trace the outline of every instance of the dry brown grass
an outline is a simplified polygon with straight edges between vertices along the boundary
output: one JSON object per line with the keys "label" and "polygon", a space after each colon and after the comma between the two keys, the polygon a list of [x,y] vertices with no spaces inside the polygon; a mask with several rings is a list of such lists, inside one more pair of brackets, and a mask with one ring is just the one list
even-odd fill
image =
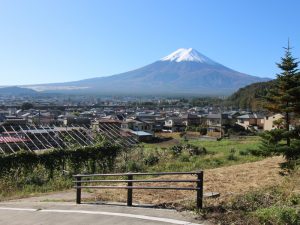
{"label": "dry brown grass", "polygon": [[[208,200],[210,204],[217,204],[234,196],[242,194],[250,191],[280,184],[285,179],[279,174],[280,170],[279,164],[285,160],[281,157],[271,157],[273,158],[268,158],[261,161],[213,169],[204,170],[204,192],[218,192],[222,195],[218,199]],[[174,206],[191,204],[195,197],[195,193],[191,191],[153,190],[133,190],[133,201],[136,203],[145,203],[149,204]],[[126,190],[97,190],[95,194],[95,199],[102,201],[107,201],[126,202]],[[153,179],[194,179],[195,177],[187,175],[178,175],[174,176],[163,176]],[[167,186],[173,183],[155,183],[151,186]],[[186,186],[194,186],[193,184],[183,183],[179,185]],[[139,183],[134,185],[144,185]]]}
{"label": "dry brown grass", "polygon": [[207,135],[213,137],[220,137],[220,132],[216,132],[210,131],[212,132],[208,132]]}
{"label": "dry brown grass", "polygon": [[169,138],[180,139],[180,132],[171,132],[173,133],[165,132],[159,132],[155,134],[158,136],[165,137]]}
{"label": "dry brown grass", "polygon": [[172,139],[170,140],[164,141],[160,143],[148,144],[150,146],[154,148],[156,147],[165,148],[171,147],[175,145],[179,145],[180,144],[180,140],[176,139]]}

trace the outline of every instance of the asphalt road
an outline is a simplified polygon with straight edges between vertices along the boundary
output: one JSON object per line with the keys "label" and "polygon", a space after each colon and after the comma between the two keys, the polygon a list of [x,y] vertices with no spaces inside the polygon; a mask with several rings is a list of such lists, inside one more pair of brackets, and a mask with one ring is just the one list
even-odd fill
{"label": "asphalt road", "polygon": [[77,205],[73,203],[55,202],[27,202],[23,200],[19,202],[0,202],[0,224],[7,225],[51,225],[55,224],[64,225],[83,225],[98,224],[113,225],[117,224],[132,225],[139,225],[143,224],[150,225],[160,225],[175,224],[186,225],[205,224],[203,223],[198,223],[193,220],[193,215],[189,213],[184,214],[176,212],[175,210],[157,209],[146,207],[131,207],[116,205],[109,205],[85,204]]}

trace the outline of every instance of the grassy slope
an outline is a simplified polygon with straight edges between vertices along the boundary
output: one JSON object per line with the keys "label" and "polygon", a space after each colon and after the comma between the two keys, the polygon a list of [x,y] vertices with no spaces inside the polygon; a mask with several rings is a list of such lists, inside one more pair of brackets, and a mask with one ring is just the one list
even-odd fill
{"label": "grassy slope", "polygon": [[[263,159],[260,157],[254,156],[246,152],[250,149],[258,149],[260,142],[258,137],[249,137],[238,139],[224,139],[220,141],[214,141],[194,139],[190,140],[187,142],[178,136],[178,134],[173,134],[174,139],[166,143],[152,144],[145,144],[144,147],[145,155],[153,153],[153,152],[159,156],[160,160],[158,164],[146,169],[152,171],[191,171],[195,170],[213,168],[249,162],[257,161]],[[173,158],[170,152],[169,148],[180,143],[183,144],[189,143],[198,146],[205,147],[209,153],[207,155],[199,156],[190,156],[184,152],[180,157]]]}
{"label": "grassy slope", "polygon": [[[216,199],[205,199],[204,204],[204,209],[198,212],[199,218],[209,220],[216,224],[232,224],[241,225],[248,224],[257,225],[261,224],[284,225],[288,224],[295,225],[299,225],[300,217],[300,171],[295,171],[295,173],[287,176],[280,175],[280,163],[284,162],[283,157],[274,157],[264,159],[260,161],[204,170],[204,192],[218,192],[222,195]],[[166,191],[156,190],[133,190],[133,199],[134,203],[147,204],[151,203],[161,207],[169,207],[179,209],[195,209],[195,193],[190,191],[174,191],[170,190]],[[111,201],[126,202],[126,190],[97,190],[95,194],[95,199],[102,201]],[[180,175],[172,176],[168,175],[151,179],[194,179],[194,176],[184,175]],[[150,186],[167,186],[171,183],[154,183]],[[192,184],[180,183],[182,184],[172,184],[187,187],[192,187]],[[135,185],[145,185],[136,183]]]}
{"label": "grassy slope", "polygon": [[[165,134],[174,138],[168,141],[157,144],[144,144],[141,155],[135,152],[130,156],[132,160],[142,160],[150,154],[154,154],[160,157],[157,165],[144,167],[144,171],[188,171],[204,169],[204,192],[219,192],[221,197],[214,199],[205,199],[205,209],[200,212],[201,218],[208,219],[218,224],[294,224],[298,225],[300,218],[299,214],[300,200],[300,176],[299,172],[291,176],[284,177],[280,175],[280,169],[279,164],[285,160],[281,157],[276,157],[263,159],[244,153],[249,149],[257,149],[259,146],[259,137],[250,137],[233,140],[226,139],[219,141],[203,141],[194,139],[187,142],[197,146],[205,147],[208,151],[208,155],[191,156],[183,152],[181,156],[175,157],[170,152],[169,148],[175,145],[187,143],[177,134]],[[171,207],[189,209],[195,209],[195,193],[190,191],[134,190],[134,196],[133,201],[136,203],[150,203],[164,207]],[[31,194],[35,195],[42,192],[62,190],[71,186],[70,180],[63,179],[56,182],[40,186],[32,185],[27,185],[22,191],[16,192],[9,192],[9,188],[15,188],[8,183],[0,181],[0,190],[5,190],[9,193],[0,193],[0,198],[7,197],[27,196]],[[90,200],[94,200],[122,202],[126,202],[126,190],[91,190],[89,194],[92,196]],[[194,177],[185,175],[179,176],[164,176],[151,179],[193,179]],[[149,185],[158,186],[170,185],[170,183],[157,183]],[[194,184],[188,184],[182,183],[181,186],[191,186]]]}
{"label": "grassy slope", "polygon": [[[169,149],[169,147],[182,143],[187,143],[180,138],[178,133],[174,133],[172,134],[165,134],[173,137],[173,140],[157,144],[144,144],[143,155],[133,153],[130,157],[133,161],[135,160],[143,162],[144,157],[152,153],[156,154],[160,158],[159,163],[153,166],[144,166],[141,171],[189,171],[227,166],[235,164],[238,164],[260,160],[261,158],[250,155],[240,155],[238,151],[252,148],[256,148],[260,140],[256,137],[250,137],[245,139],[214,141],[208,141],[190,140],[189,143],[199,146],[204,146],[210,154],[198,156],[189,156],[188,154],[184,153],[179,157],[174,158]],[[0,201],[5,199],[19,197],[24,197],[41,193],[64,190],[70,188],[72,185],[70,178],[61,176],[61,174],[57,174],[56,179],[48,182],[44,182],[44,176],[43,171],[37,170],[32,172],[32,177],[20,188],[14,180],[0,180]],[[237,157],[233,160],[228,160],[229,154],[233,154]],[[232,153],[232,149],[235,149],[236,153]]]}
{"label": "grassy slope", "polygon": [[[260,161],[211,169],[204,170],[204,192],[219,192],[222,196],[217,199],[206,201],[205,205],[214,205],[227,200],[234,196],[248,192],[248,191],[271,186],[276,185],[282,182],[284,178],[279,173],[279,163],[283,161],[283,158],[279,157],[274,157],[272,158],[268,158]],[[190,203],[192,208],[195,206],[195,193],[190,191],[184,191],[138,190],[134,190],[134,202],[160,204],[189,207]],[[97,195],[99,200],[120,201],[126,201],[126,190],[97,190]],[[195,179],[195,177],[190,175],[167,175],[151,179]],[[169,183],[155,183],[150,186],[159,186],[170,185]],[[194,184],[187,183],[175,184],[186,187],[194,186]],[[145,185],[142,183],[137,183],[134,185]]]}

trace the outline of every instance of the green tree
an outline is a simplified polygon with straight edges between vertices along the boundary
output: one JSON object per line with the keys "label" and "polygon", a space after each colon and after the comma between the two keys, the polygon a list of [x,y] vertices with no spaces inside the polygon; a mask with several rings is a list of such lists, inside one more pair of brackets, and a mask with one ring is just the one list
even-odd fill
{"label": "green tree", "polygon": [[265,107],[270,111],[274,113],[281,113],[284,117],[280,122],[283,126],[274,130],[264,132],[261,136],[262,138],[262,144],[261,149],[264,155],[284,155],[287,160],[286,167],[293,167],[295,161],[299,160],[300,156],[300,127],[293,123],[293,130],[291,127],[292,121],[299,120],[300,108],[300,75],[298,69],[298,64],[297,59],[292,56],[291,49],[288,43],[288,47],[285,48],[285,55],[281,58],[281,62],[276,65],[281,69],[281,73],[277,74],[277,78],[268,92],[266,96],[266,102]]}
{"label": "green tree", "polygon": [[33,104],[29,102],[26,102],[22,104],[21,107],[22,110],[28,110],[33,108],[35,106]]}
{"label": "green tree", "polygon": [[[266,108],[270,111],[276,113],[282,113],[284,116],[284,126],[286,131],[289,132],[290,128],[291,120],[291,115],[294,114],[294,115],[300,112],[300,79],[298,71],[298,63],[291,53],[291,49],[288,43],[288,47],[284,48],[285,50],[285,55],[281,58],[281,62],[276,65],[282,70],[281,73],[277,74],[277,78],[269,92],[266,97],[267,101]],[[286,134],[286,142],[287,146],[290,146],[290,135]]]}

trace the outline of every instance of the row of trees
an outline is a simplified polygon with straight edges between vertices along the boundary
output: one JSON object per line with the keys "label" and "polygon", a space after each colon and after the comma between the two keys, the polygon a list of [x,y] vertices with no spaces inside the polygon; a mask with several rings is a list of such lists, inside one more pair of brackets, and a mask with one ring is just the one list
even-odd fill
{"label": "row of trees", "polygon": [[279,129],[268,131],[263,134],[262,133],[263,141],[262,147],[265,155],[284,155],[287,160],[286,166],[291,167],[298,163],[300,158],[300,125],[299,121],[300,115],[300,75],[298,67],[299,62],[292,56],[290,44],[285,48],[285,55],[281,58],[281,62],[276,65],[281,69],[281,73],[277,74],[277,78],[266,96],[265,108],[274,113],[280,113],[284,116],[281,120],[277,121],[277,126]]}

